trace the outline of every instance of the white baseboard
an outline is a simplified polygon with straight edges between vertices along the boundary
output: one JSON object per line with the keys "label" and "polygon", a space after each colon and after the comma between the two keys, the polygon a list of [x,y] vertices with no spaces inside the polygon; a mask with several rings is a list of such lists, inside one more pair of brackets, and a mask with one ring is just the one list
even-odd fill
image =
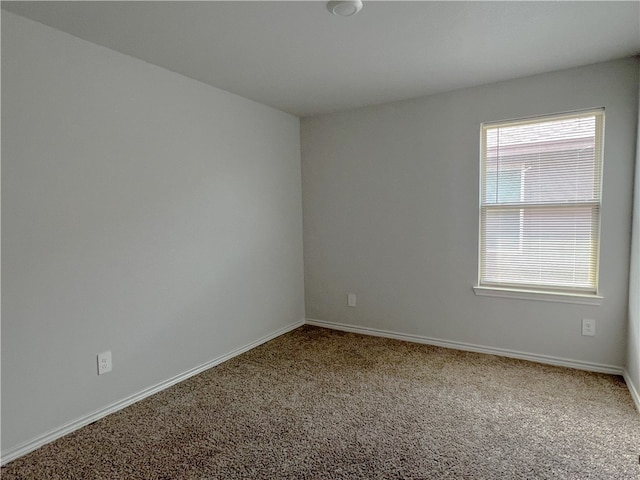
{"label": "white baseboard", "polygon": [[623,373],[623,376],[632,398],[639,413],[640,413],[640,391],[638,387],[633,382],[626,368]]}
{"label": "white baseboard", "polygon": [[623,375],[623,367],[611,365],[586,362],[563,358],[504,349],[446,340],[410,334],[406,334],[367,327],[349,325],[308,318],[305,323],[315,326],[373,336],[377,336],[394,339],[443,347],[459,350],[495,355],[525,360],[557,366],[567,367],[595,372],[619,375]]}
{"label": "white baseboard", "polygon": [[123,399],[89,414],[72,421],[33,439],[1,452],[0,457],[0,465],[3,465],[24,455],[42,446],[109,415],[174,385],[256,347],[305,324],[306,320],[302,319],[254,341],[246,345],[175,376]]}

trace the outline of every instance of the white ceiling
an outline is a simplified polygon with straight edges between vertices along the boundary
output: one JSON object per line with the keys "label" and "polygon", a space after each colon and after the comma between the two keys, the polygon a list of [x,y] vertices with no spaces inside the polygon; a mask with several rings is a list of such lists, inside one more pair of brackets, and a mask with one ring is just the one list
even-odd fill
{"label": "white ceiling", "polygon": [[640,53],[640,2],[398,2],[365,1],[364,9],[357,16],[344,18],[331,15],[322,2],[2,2],[2,8],[88,40],[234,93],[300,116],[322,113],[419,96],[608,60]]}

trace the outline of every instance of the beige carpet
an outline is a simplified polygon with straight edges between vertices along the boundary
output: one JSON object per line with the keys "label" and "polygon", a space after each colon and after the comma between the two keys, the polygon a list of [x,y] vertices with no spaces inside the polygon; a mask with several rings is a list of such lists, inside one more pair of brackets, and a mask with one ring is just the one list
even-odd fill
{"label": "beige carpet", "polygon": [[640,417],[621,378],[526,362],[305,326],[84,428],[4,466],[1,479],[389,479],[640,479]]}

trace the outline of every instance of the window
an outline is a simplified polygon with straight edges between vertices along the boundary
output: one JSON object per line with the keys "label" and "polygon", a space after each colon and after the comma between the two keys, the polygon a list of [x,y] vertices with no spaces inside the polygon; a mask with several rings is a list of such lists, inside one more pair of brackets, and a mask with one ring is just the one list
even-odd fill
{"label": "window", "polygon": [[476,291],[484,289],[510,290],[596,297],[598,292],[599,245],[604,110],[581,112],[482,125],[481,142],[479,281]]}

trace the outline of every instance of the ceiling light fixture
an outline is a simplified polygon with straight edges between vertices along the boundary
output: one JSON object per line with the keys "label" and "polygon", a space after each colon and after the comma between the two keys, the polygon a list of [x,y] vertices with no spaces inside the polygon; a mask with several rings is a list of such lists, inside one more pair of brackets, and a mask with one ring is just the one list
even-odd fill
{"label": "ceiling light fixture", "polygon": [[342,16],[346,17],[355,15],[361,10],[363,6],[363,2],[360,0],[344,0],[342,1],[329,1],[327,4],[327,9],[333,14],[338,16]]}

